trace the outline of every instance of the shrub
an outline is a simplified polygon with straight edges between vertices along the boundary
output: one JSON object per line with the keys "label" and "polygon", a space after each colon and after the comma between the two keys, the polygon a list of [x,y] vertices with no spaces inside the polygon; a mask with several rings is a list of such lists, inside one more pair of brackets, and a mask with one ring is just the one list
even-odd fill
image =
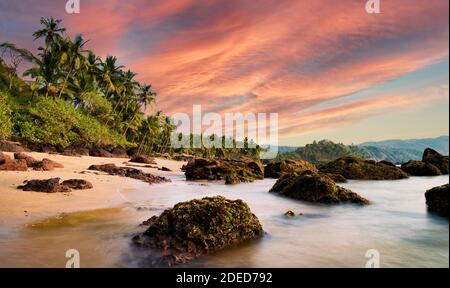
{"label": "shrub", "polygon": [[11,111],[10,105],[9,105],[8,101],[8,97],[2,92],[0,92],[0,140],[4,140],[10,137],[12,132]]}

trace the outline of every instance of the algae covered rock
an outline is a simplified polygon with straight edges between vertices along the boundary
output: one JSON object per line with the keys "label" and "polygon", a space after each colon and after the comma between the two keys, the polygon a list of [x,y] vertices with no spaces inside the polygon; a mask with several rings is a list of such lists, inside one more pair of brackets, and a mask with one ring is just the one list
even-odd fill
{"label": "algae covered rock", "polygon": [[295,199],[311,202],[330,204],[338,204],[347,202],[356,204],[367,205],[371,203],[368,200],[349,190],[339,186],[330,178],[328,176],[318,173],[310,171],[307,171],[299,175],[295,174],[285,174],[277,181],[270,191],[271,192],[277,192],[284,196]]}
{"label": "algae covered rock", "polygon": [[404,179],[409,177],[409,175],[398,167],[371,160],[366,160],[355,157],[343,157],[331,162],[320,168],[320,172],[327,173],[337,174],[341,175],[347,179],[374,180],[391,180]]}
{"label": "algae covered rock", "polygon": [[262,163],[258,160],[242,158],[244,159],[219,159],[221,160],[202,158],[196,158],[190,160],[187,165],[184,166],[185,175],[187,180],[226,180],[226,184],[235,184],[243,182],[252,182],[259,179],[264,179],[264,168]]}
{"label": "algae covered rock", "polygon": [[449,203],[450,199],[449,190],[449,184],[445,185],[439,186],[429,190],[425,194],[427,207],[428,206],[428,211],[436,213],[441,216],[449,218]]}
{"label": "algae covered rock", "polygon": [[449,156],[444,156],[439,153],[431,148],[427,148],[424,152],[422,160],[423,162],[431,164],[435,166],[439,169],[441,173],[446,175],[449,174]]}
{"label": "algae covered rock", "polygon": [[279,178],[282,174],[287,173],[291,173],[295,172],[297,173],[301,173],[308,170],[311,171],[317,171],[316,166],[308,162],[300,160],[290,160],[286,159],[286,160],[277,161],[269,163],[265,168],[264,173],[264,178]]}
{"label": "algae covered rock", "polygon": [[401,167],[401,169],[410,175],[415,176],[435,176],[442,175],[441,171],[437,167],[432,164],[421,161],[412,160],[403,164]]}
{"label": "algae covered rock", "polygon": [[155,266],[170,266],[187,262],[203,255],[227,248],[261,237],[264,231],[258,219],[251,211],[247,204],[241,200],[230,200],[219,196],[179,203],[172,208],[165,211],[158,217],[153,217],[144,223],[150,226],[144,233],[133,238],[135,244],[152,250],[150,263]]}

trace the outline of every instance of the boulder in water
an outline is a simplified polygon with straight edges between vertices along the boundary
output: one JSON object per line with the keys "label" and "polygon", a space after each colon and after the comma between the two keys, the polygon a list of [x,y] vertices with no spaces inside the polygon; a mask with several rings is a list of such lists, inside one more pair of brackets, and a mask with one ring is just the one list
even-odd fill
{"label": "boulder in water", "polygon": [[279,178],[282,174],[287,173],[301,173],[308,170],[311,171],[317,171],[316,166],[308,162],[300,160],[290,160],[286,159],[286,160],[271,162],[265,167],[264,172],[264,178]]}
{"label": "boulder in water", "polygon": [[427,207],[428,206],[428,211],[436,213],[441,216],[449,218],[449,203],[450,199],[449,184],[439,186],[429,190],[425,193]]}
{"label": "boulder in water", "polygon": [[415,176],[435,176],[442,175],[442,174],[439,168],[438,168],[432,164],[421,161],[412,160],[403,164],[401,167],[401,169],[410,175]]}
{"label": "boulder in water", "polygon": [[431,148],[428,148],[424,151],[422,160],[423,162],[431,164],[435,166],[439,169],[441,173],[445,175],[449,174],[449,156],[444,156],[439,153]]}
{"label": "boulder in water", "polygon": [[152,251],[149,261],[153,266],[170,266],[188,262],[200,256],[208,254],[258,238],[263,235],[263,229],[258,219],[251,211],[247,204],[241,200],[232,201],[219,196],[179,203],[172,208],[165,211],[158,217],[153,217],[145,223],[150,226],[144,233],[133,238],[133,242],[140,247],[144,247]]}
{"label": "boulder in water", "polygon": [[277,181],[270,191],[271,192],[277,192],[284,196],[295,199],[311,202],[330,204],[339,204],[345,202],[363,205],[367,205],[371,203],[368,200],[349,190],[339,186],[330,178],[328,176],[318,173],[310,171],[307,171],[299,175],[295,174],[285,174]]}
{"label": "boulder in water", "polygon": [[348,156],[350,157],[343,157],[331,162],[320,168],[320,172],[327,173],[337,174],[341,175],[347,179],[364,180],[391,180],[404,179],[409,177],[409,175],[398,167],[371,160],[365,160],[360,158]]}

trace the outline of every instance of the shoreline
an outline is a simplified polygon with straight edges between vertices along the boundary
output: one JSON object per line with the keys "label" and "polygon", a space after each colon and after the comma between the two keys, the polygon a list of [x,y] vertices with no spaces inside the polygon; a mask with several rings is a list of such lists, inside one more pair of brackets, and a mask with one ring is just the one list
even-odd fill
{"label": "shoreline", "polygon": [[[26,152],[26,154],[38,160],[45,158],[61,163],[65,167],[51,171],[36,171],[30,170],[22,172],[16,171],[0,171],[0,227],[8,229],[27,224],[64,213],[69,213],[107,208],[115,208],[127,202],[118,190],[134,189],[143,182],[138,180],[116,176],[111,176],[101,172],[91,171],[83,174],[79,173],[86,170],[91,165],[114,163],[118,166],[123,166],[130,160],[126,158],[106,158],[86,156],[76,157],[34,152]],[[76,179],[83,179],[92,183],[95,188],[87,190],[75,190],[69,193],[52,193],[26,192],[16,188],[26,180],[54,178],[58,176],[61,180]],[[174,172],[161,171],[157,169],[144,167],[146,164],[132,163],[133,167],[154,175],[166,177],[183,174],[180,169],[186,162],[155,158],[158,167],[166,167]],[[14,153],[5,152],[3,153],[12,157]],[[169,183],[160,185],[171,185]]]}

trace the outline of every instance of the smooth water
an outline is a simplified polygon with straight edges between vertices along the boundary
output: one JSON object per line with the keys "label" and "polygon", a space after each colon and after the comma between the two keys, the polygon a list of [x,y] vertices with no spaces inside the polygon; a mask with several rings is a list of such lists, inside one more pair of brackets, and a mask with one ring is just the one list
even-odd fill
{"label": "smooth water", "polygon": [[[426,190],[449,182],[448,176],[414,178],[395,181],[352,181],[342,185],[371,200],[374,204],[364,207],[350,205],[332,206],[311,204],[281,197],[267,192],[276,180],[264,180],[249,184],[226,186],[220,183],[187,183],[182,176],[174,176],[173,183],[150,186],[139,182],[133,190],[117,190],[128,202],[123,207],[63,215],[13,230],[0,230],[0,267],[65,267],[67,249],[77,249],[80,253],[82,267],[141,267],[144,257],[133,249],[130,240],[133,234],[145,230],[138,224],[179,202],[207,196],[222,195],[230,199],[244,199],[261,221],[267,234],[263,239],[201,258],[182,267],[364,267],[367,261],[366,252],[370,249],[376,249],[380,253],[381,267],[449,267],[449,220],[427,213],[424,195]],[[303,214],[291,219],[283,215],[288,210]]]}

